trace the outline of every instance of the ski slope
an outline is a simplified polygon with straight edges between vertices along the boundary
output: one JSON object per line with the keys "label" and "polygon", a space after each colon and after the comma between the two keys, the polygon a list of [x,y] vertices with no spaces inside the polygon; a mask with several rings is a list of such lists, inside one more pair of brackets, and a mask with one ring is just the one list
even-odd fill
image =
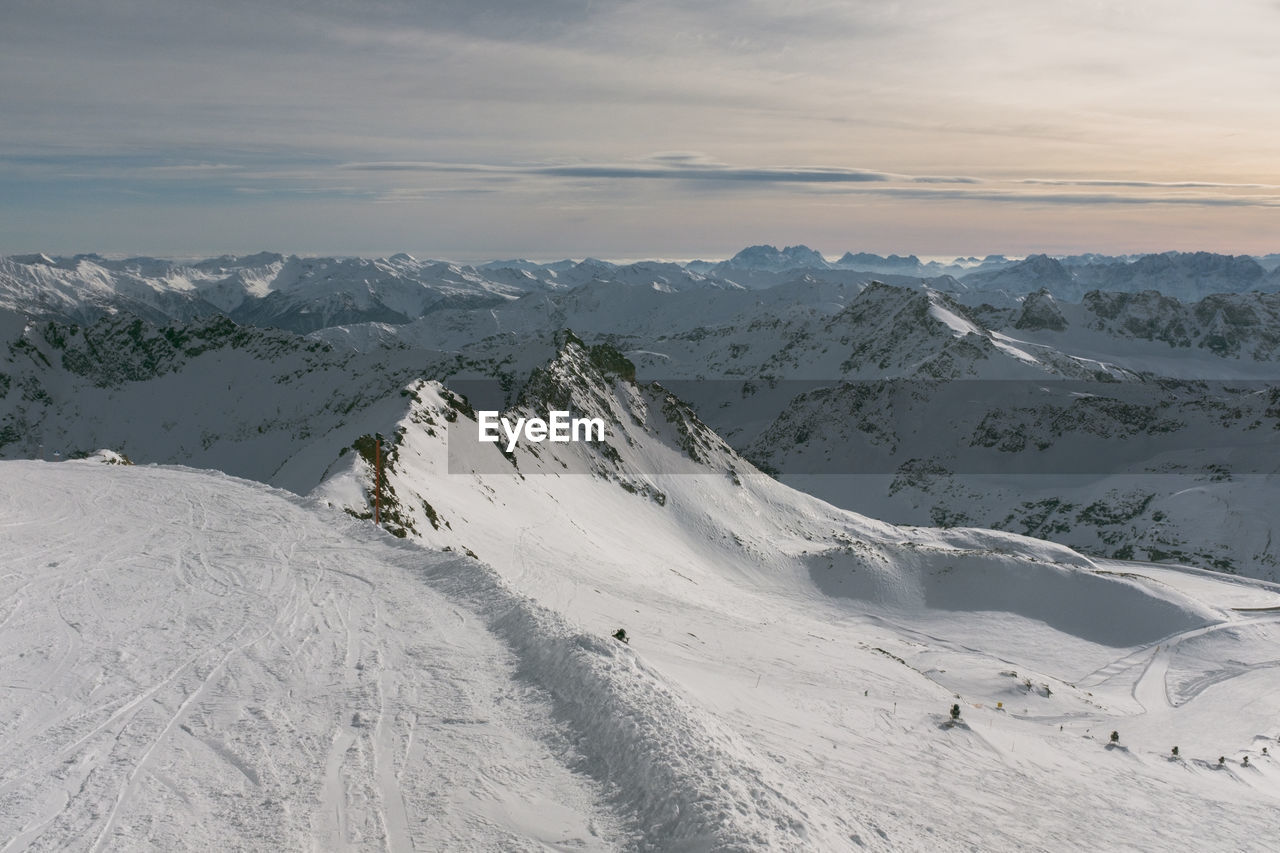
{"label": "ski slope", "polygon": [[546,696],[516,675],[514,655],[476,616],[415,578],[413,564],[439,563],[441,558],[388,547],[317,516],[282,494],[221,476],[186,471],[6,463],[0,477],[0,672],[0,850],[239,849],[611,849],[620,831],[595,784],[569,769],[548,744],[555,739]]}
{"label": "ski slope", "polygon": [[[896,528],[856,517],[745,471],[738,485],[719,473],[656,475],[666,506],[590,475],[542,475],[525,455],[522,476],[447,475],[459,502],[438,504],[497,567],[398,539],[310,500],[210,471],[81,463],[0,462],[0,850],[246,849],[251,850],[853,850],[1268,849],[1280,799],[1280,768],[1261,749],[1278,745],[1280,590],[1264,583],[1163,566],[1085,560],[1059,547],[1000,533]],[[470,502],[487,493],[492,509],[460,524]],[[621,624],[633,638],[627,646],[606,636]],[[946,720],[953,701],[963,706],[959,726]]]}

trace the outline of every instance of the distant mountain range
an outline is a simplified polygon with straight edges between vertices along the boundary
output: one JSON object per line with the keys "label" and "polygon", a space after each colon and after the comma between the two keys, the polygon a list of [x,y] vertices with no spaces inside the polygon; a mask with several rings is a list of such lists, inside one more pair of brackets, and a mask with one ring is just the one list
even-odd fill
{"label": "distant mountain range", "polygon": [[600,284],[682,293],[703,290],[772,290],[780,286],[859,289],[874,278],[889,284],[925,284],[971,306],[1013,307],[1027,294],[1044,290],[1060,301],[1081,302],[1091,291],[1137,293],[1150,290],[1191,302],[1216,293],[1280,292],[1280,258],[1172,252],[1123,258],[1091,254],[1057,258],[1037,254],[1017,261],[1001,256],[922,262],[918,257],[847,252],[833,263],[807,246],[750,246],[726,261],[611,263],[595,259],[539,263],[523,260],[498,261],[472,266],[400,255],[376,259],[332,257],[305,258],[268,253],[185,262],[143,257],[114,260],[92,255],[53,258],[42,254],[0,257],[0,307],[39,317],[86,323],[119,311],[160,323],[221,314],[241,323],[305,333],[331,327],[374,322],[400,326],[441,310],[497,308],[528,294],[550,294]]}
{"label": "distant mountain range", "polygon": [[[924,277],[840,268],[876,257],[847,255],[835,264],[802,247],[753,247],[720,264],[499,261],[476,266],[410,258],[299,258],[270,253],[196,261],[28,256],[0,258],[0,454],[21,457],[114,448],[145,459],[212,467],[299,490],[313,488],[325,468],[292,459],[333,458],[351,427],[372,430],[378,412],[410,381],[485,378],[497,382],[497,406],[514,405],[531,372],[553,358],[564,329],[625,354],[641,377],[668,386],[739,454],[839,506],[902,523],[1000,527],[1047,538],[1096,554],[1181,560],[1276,579],[1280,559],[1249,518],[1271,501],[1279,406],[1270,387],[1280,374],[1280,302],[1275,271],[1256,259],[1199,253],[1113,258],[1098,256],[966,259],[968,272]],[[890,257],[887,266],[920,266],[918,259]],[[1019,477],[994,485],[981,479],[1002,472]]]}

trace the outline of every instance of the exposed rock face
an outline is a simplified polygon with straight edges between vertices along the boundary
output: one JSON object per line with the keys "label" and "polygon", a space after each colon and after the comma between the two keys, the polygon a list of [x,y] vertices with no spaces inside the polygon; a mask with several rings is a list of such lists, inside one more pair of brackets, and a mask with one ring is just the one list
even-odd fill
{"label": "exposed rock face", "polygon": [[1027,297],[1023,304],[1023,310],[1015,324],[1016,329],[1064,331],[1068,324],[1052,295],[1045,288]]}

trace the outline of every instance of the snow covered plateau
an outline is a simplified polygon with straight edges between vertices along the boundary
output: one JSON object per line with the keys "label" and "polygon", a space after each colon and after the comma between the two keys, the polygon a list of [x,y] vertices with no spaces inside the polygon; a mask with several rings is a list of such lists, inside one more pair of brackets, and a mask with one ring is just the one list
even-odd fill
{"label": "snow covered plateau", "polygon": [[[1184,255],[923,261],[850,252],[834,262],[805,247],[753,247],[722,263],[499,262],[471,267],[437,261],[256,256],[191,261],[0,257],[0,850],[1273,850],[1280,805],[1280,547],[1271,537],[1280,485],[1280,287],[1269,259]],[[605,424],[602,440],[480,442],[478,421],[546,418],[555,411]]]}

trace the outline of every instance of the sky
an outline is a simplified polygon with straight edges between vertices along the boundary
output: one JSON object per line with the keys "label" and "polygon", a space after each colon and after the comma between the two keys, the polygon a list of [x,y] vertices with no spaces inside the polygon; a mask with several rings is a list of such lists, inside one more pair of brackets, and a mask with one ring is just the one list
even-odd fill
{"label": "sky", "polygon": [[833,257],[849,250],[929,256],[1185,250],[1280,252],[1280,1],[989,0],[537,0],[0,0],[0,251],[193,256],[268,250],[314,254],[412,254],[466,261],[508,257],[723,258],[752,243],[807,244]]}

